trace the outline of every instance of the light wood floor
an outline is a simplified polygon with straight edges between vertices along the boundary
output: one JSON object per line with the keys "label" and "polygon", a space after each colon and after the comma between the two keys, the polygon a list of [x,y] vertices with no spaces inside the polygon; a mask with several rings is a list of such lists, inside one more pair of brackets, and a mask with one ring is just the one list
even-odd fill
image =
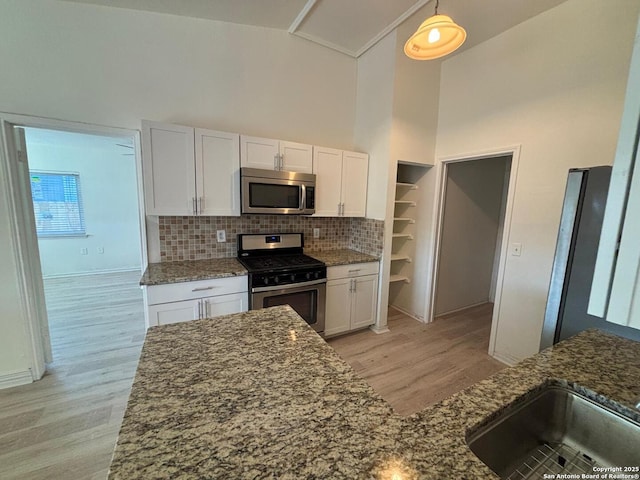
{"label": "light wood floor", "polygon": [[453,394],[481,380],[507,366],[487,355],[491,324],[492,304],[486,304],[456,313],[439,317],[433,323],[423,324],[390,308],[388,323],[391,333],[379,334],[366,330],[328,340],[328,342],[344,360],[348,362],[399,414],[410,415]]}
{"label": "light wood floor", "polygon": [[142,294],[138,284],[140,272],[96,275],[45,280],[45,286],[54,360],[43,379],[32,384],[0,391],[0,479],[17,479],[49,480],[102,479],[106,476],[126,405],[144,337],[144,324]]}

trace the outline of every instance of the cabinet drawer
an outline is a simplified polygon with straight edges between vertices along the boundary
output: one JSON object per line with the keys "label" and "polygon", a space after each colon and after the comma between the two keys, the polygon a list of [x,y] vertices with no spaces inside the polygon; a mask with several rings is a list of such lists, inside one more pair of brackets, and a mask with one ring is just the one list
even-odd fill
{"label": "cabinet drawer", "polygon": [[342,278],[354,277],[358,276],[378,274],[379,268],[378,262],[370,262],[366,263],[362,263],[327,267],[327,280]]}
{"label": "cabinet drawer", "polygon": [[247,276],[236,276],[232,277],[220,278],[215,279],[150,286],[147,287],[147,299],[148,305],[152,305],[214,296],[245,292],[248,290]]}

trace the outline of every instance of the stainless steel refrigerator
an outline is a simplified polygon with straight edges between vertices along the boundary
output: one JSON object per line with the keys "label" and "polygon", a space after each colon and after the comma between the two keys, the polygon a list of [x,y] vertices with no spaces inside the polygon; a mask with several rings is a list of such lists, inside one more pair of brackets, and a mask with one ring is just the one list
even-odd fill
{"label": "stainless steel refrigerator", "polygon": [[640,331],[627,327],[607,322],[600,318],[587,314],[587,310],[604,213],[611,172],[610,165],[583,169],[573,169],[569,171],[550,285],[540,346],[543,349],[588,328],[596,328],[636,340],[640,340]]}

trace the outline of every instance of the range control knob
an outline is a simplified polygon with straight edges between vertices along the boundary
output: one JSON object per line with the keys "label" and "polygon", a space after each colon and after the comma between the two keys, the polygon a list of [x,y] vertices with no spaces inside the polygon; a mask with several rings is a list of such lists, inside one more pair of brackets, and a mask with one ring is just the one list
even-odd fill
{"label": "range control knob", "polygon": [[274,279],[274,283],[277,284],[281,281],[280,280],[279,276],[275,276]]}
{"label": "range control knob", "polygon": [[306,279],[309,280],[313,277],[312,276],[311,272],[307,272],[305,275]]}
{"label": "range control knob", "polygon": [[319,279],[320,277],[320,272],[317,271],[314,273],[315,279]]}
{"label": "range control knob", "polygon": [[268,285],[269,283],[269,279],[268,277],[264,277],[263,280],[264,285]]}
{"label": "range control knob", "polygon": [[295,274],[291,274],[290,277],[291,282],[295,282],[296,281],[296,277]]}

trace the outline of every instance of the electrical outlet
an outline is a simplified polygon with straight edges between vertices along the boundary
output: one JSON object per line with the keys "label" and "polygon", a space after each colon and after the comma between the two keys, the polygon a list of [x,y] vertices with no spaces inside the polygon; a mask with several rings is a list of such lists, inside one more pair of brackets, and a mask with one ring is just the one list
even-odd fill
{"label": "electrical outlet", "polygon": [[514,256],[521,256],[522,252],[522,244],[520,243],[512,243],[511,246],[511,255]]}
{"label": "electrical outlet", "polygon": [[88,255],[88,248],[81,248],[80,251],[81,255]]}
{"label": "electrical outlet", "polygon": [[320,236],[320,229],[318,228],[314,228],[313,231],[313,238],[319,238]]}
{"label": "electrical outlet", "polygon": [[97,247],[97,253],[100,254],[104,254],[104,247]]}
{"label": "electrical outlet", "polygon": [[226,231],[224,230],[217,230],[216,235],[217,233],[217,241],[218,243],[222,243],[226,242]]}

